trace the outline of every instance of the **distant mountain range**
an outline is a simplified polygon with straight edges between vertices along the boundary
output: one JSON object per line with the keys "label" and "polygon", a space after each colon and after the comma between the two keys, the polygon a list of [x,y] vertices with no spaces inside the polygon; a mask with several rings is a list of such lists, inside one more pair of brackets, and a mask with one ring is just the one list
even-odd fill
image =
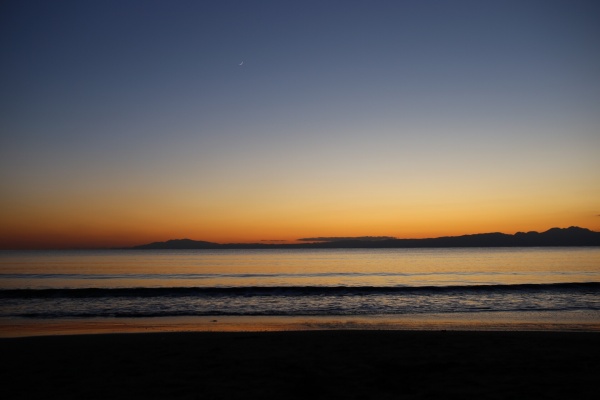
{"label": "distant mountain range", "polygon": [[188,239],[178,239],[162,242],[158,242],[132,247],[134,249],[260,249],[307,248],[441,248],[464,247],[527,247],[550,246],[600,246],[600,232],[578,227],[570,227],[568,228],[553,228],[541,233],[533,231],[529,232],[519,232],[513,235],[501,233],[487,233],[420,239],[401,239],[386,237],[329,238],[325,237],[299,239],[303,243],[291,244],[237,243],[222,244]]}

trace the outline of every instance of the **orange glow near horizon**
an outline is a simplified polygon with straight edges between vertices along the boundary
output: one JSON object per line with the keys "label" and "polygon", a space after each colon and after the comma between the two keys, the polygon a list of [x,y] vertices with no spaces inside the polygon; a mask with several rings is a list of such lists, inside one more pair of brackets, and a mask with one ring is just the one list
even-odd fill
{"label": "orange glow near horizon", "polygon": [[125,213],[86,214],[82,209],[74,213],[38,214],[4,219],[5,223],[0,228],[0,248],[10,249],[91,248],[126,247],[153,242],[185,238],[221,243],[292,243],[301,238],[318,237],[390,236],[400,238],[422,238],[493,232],[514,233],[520,231],[544,231],[553,227],[579,226],[600,232],[600,217],[583,212],[573,213],[566,211],[554,214],[541,207],[524,207],[519,211],[498,210],[497,206],[489,206],[499,212],[493,214],[488,207],[473,205],[449,207],[397,208],[391,207],[357,207],[353,209],[348,203],[337,206],[307,208],[294,214],[287,215],[281,210],[251,208],[223,214],[210,213],[194,216],[182,209],[177,213],[154,214],[146,213],[139,207],[129,215]]}
{"label": "orange glow near horizon", "polygon": [[472,174],[450,180],[443,174],[439,177],[379,173],[376,180],[339,175],[338,180],[316,179],[310,174],[287,180],[265,179],[235,179],[228,187],[216,182],[207,193],[203,187],[188,186],[166,180],[145,184],[109,187],[94,191],[72,185],[30,189],[30,193],[23,194],[13,191],[0,200],[0,248],[91,248],[124,247],[172,239],[184,238],[222,243],[245,243],[267,241],[293,242],[304,237],[390,236],[400,238],[422,238],[492,232],[543,231],[553,227],[577,226],[600,231],[600,219],[596,207],[600,188],[591,184],[595,176],[585,179],[557,179],[553,182],[536,181],[536,185],[516,174],[510,181],[503,175],[481,177]]}

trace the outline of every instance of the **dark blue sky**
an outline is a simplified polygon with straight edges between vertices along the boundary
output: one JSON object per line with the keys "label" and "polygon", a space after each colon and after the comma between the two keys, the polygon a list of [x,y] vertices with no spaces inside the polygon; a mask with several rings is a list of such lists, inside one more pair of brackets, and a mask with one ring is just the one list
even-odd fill
{"label": "dark blue sky", "polygon": [[[426,234],[438,226],[443,234],[462,220],[444,217],[476,209],[482,230],[509,219],[505,230],[524,225],[539,229],[569,221],[596,227],[600,192],[600,47],[600,3],[593,1],[520,1],[4,1],[0,7],[1,64],[0,119],[0,187],[5,194],[3,207],[12,228],[26,230],[20,218],[33,208],[48,224],[81,219],[86,230],[103,221],[128,220],[126,209],[140,209],[139,220],[147,221],[166,207],[181,208],[197,224],[208,228],[259,232],[258,221],[265,221],[271,236],[294,235],[276,221],[329,221],[314,225],[291,222],[298,237],[329,234]],[[108,222],[101,226],[134,233],[135,220],[118,226]],[[183,218],[172,216],[174,232]]]}

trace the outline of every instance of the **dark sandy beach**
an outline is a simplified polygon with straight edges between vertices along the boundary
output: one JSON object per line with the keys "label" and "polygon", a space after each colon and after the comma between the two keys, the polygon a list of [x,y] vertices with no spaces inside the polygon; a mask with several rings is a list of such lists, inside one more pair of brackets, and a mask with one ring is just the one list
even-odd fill
{"label": "dark sandy beach", "polygon": [[600,334],[587,332],[367,331],[305,331],[301,332],[207,332],[57,336],[0,339],[1,373],[4,383],[3,393],[10,399],[57,398],[65,399],[164,398],[215,399],[248,398],[339,398],[362,399],[403,398],[471,398],[486,399],[521,398],[596,398],[600,365]]}

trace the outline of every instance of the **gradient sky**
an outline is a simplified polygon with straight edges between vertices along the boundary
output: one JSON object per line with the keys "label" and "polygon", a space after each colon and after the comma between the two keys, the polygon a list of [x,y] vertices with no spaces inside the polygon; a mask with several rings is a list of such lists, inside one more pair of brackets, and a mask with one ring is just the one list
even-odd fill
{"label": "gradient sky", "polygon": [[0,4],[0,248],[94,247],[129,245],[181,237],[220,242],[250,242],[264,240],[293,240],[302,237],[384,235],[399,237],[426,237],[496,231],[510,233],[576,225],[600,231],[600,1],[439,1],[10,1]]}

